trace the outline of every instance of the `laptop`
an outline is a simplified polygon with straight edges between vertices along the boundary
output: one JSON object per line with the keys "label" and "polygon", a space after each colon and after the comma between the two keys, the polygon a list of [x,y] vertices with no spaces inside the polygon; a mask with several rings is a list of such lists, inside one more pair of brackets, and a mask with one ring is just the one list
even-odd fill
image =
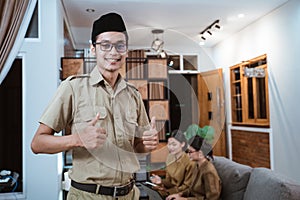
{"label": "laptop", "polygon": [[166,200],[164,199],[168,196],[167,192],[160,190],[157,189],[157,187],[161,187],[153,183],[147,181],[145,182],[141,182],[141,185],[143,189],[148,195],[149,196],[149,200]]}

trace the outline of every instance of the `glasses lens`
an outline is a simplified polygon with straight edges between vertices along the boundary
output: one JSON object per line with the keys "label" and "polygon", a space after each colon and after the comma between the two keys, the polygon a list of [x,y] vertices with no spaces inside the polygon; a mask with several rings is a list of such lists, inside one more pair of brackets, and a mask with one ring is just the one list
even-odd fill
{"label": "glasses lens", "polygon": [[111,51],[113,46],[114,46],[117,52],[122,53],[126,52],[127,48],[127,47],[126,43],[122,42],[113,43],[105,42],[99,42],[101,43],[96,43],[94,44],[98,44],[100,45],[100,49],[103,51]]}
{"label": "glasses lens", "polygon": [[104,51],[110,51],[112,48],[112,44],[110,43],[100,43],[101,50]]}
{"label": "glasses lens", "polygon": [[116,43],[115,46],[116,50],[121,53],[125,52],[127,49],[127,48],[126,44],[122,43]]}
{"label": "glasses lens", "polygon": [[185,151],[187,154],[192,154],[193,153],[197,151],[192,151],[188,149]]}

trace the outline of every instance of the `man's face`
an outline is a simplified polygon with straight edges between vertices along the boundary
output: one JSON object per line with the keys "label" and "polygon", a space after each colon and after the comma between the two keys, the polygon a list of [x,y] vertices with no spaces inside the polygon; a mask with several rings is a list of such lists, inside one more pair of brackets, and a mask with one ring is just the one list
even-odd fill
{"label": "man's face", "polygon": [[122,67],[126,60],[127,54],[127,47],[126,38],[124,34],[120,32],[105,32],[100,34],[99,34],[96,39],[96,45],[92,47],[92,51],[95,53],[97,61],[97,65],[101,72],[110,71],[108,72],[113,72],[117,71]]}

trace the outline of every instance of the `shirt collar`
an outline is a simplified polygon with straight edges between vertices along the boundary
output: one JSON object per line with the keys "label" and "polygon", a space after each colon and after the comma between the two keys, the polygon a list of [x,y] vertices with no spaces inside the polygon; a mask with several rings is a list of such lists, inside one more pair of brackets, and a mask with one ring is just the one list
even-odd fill
{"label": "shirt collar", "polygon": [[96,65],[90,74],[91,79],[90,77],[90,83],[91,85],[95,85],[99,83],[104,80],[103,76],[102,75],[98,69]]}
{"label": "shirt collar", "polygon": [[[90,74],[90,84],[92,85],[96,85],[101,82],[104,81],[105,81],[97,66],[96,65]],[[119,88],[121,90],[125,88],[126,88],[127,85],[125,80],[121,77],[120,73],[118,76],[118,78],[116,84],[116,88]]]}

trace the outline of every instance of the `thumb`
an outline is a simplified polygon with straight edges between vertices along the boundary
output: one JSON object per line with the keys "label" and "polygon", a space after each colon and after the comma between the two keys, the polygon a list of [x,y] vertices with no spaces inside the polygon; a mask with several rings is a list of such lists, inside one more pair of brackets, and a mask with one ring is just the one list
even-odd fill
{"label": "thumb", "polygon": [[156,129],[156,118],[153,116],[151,119],[151,129]]}
{"label": "thumb", "polygon": [[100,114],[98,112],[96,116],[94,119],[93,118],[91,122],[89,122],[90,127],[91,126],[95,126],[97,122],[100,118]]}

